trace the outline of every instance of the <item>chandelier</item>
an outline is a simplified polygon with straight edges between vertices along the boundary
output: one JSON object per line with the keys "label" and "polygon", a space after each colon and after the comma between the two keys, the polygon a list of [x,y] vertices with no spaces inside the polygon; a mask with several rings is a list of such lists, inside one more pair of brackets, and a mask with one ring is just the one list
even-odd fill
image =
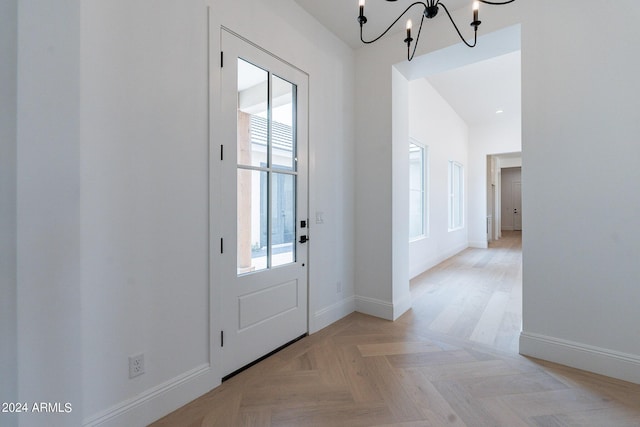
{"label": "chandelier", "polygon": [[[408,6],[391,24],[384,32],[377,37],[368,41],[363,38],[363,26],[367,23],[367,19],[364,14],[365,0],[359,0],[359,12],[358,21],[360,25],[360,38],[363,43],[370,44],[377,41],[390,31],[393,26],[410,10],[415,6],[422,7],[423,11],[413,51],[411,51],[411,45],[414,39],[412,37],[412,21],[409,19],[406,26],[406,37],[404,41],[407,45],[407,57],[408,61],[412,60],[416,50],[425,18],[430,19],[434,18],[438,13],[441,6],[446,13],[460,38],[468,47],[472,48],[476,46],[477,38],[477,31],[481,22],[478,18],[479,8],[480,3],[492,5],[503,5],[514,2],[516,0],[495,1],[477,0],[473,2],[473,20],[470,24],[474,29],[473,44],[466,41],[445,4],[438,0],[426,0],[426,3],[421,1],[415,2]],[[389,1],[398,1],[396,0],[386,0]]]}

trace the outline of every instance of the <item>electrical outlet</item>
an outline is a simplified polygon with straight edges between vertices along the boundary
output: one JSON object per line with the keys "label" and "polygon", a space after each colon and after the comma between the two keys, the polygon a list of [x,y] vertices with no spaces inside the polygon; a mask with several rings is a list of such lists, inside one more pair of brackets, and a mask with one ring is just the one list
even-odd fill
{"label": "electrical outlet", "polygon": [[144,366],[144,354],[140,352],[140,354],[129,356],[129,377],[130,379],[138,376],[145,373]]}

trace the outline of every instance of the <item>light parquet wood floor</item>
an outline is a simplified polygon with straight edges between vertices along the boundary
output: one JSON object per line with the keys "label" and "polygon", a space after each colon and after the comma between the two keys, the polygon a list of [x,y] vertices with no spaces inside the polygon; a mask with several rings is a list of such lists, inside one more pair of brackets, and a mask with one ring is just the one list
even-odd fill
{"label": "light parquet wood floor", "polygon": [[412,284],[414,303],[412,310],[394,322],[354,313],[319,332],[296,343],[227,381],[214,390],[156,422],[152,426],[225,426],[401,426],[405,427],[446,426],[539,426],[546,427],[579,426],[609,427],[640,426],[640,386],[517,355],[517,337],[520,329],[521,273],[520,239],[518,234],[509,236],[488,250],[467,250],[415,279]]}
{"label": "light parquet wood floor", "polygon": [[413,314],[411,321],[428,330],[479,343],[517,354],[522,318],[522,247],[521,232],[504,231],[502,240],[490,243],[490,250],[468,249],[436,266],[412,280]]}

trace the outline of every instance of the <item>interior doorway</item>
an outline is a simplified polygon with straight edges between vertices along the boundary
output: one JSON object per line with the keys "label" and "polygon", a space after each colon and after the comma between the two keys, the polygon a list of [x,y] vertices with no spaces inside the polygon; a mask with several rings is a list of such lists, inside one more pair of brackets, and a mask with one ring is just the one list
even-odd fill
{"label": "interior doorway", "polygon": [[487,236],[488,246],[502,238],[503,231],[522,231],[522,152],[492,154],[487,156]]}
{"label": "interior doorway", "polygon": [[[425,214],[429,221],[428,238],[408,239],[408,271],[411,278],[467,247],[487,248],[490,241],[501,238],[500,211],[494,205],[500,201],[500,185],[497,181],[487,185],[486,164],[488,154],[521,152],[521,59],[519,37],[519,27],[486,35],[490,38],[499,35],[495,40],[486,40],[502,47],[493,51],[498,55],[471,59],[468,51],[459,52],[451,47],[416,58],[417,64],[402,64],[395,66],[398,71],[393,77],[395,106],[404,103],[405,96],[409,107],[402,111],[394,107],[393,119],[394,129],[408,128],[406,139],[417,139],[429,148],[429,209]],[[464,209],[462,227],[447,227],[445,214],[449,211],[446,192],[447,166],[452,160],[464,167]],[[406,179],[409,188],[408,157],[406,153],[407,166],[399,164],[394,169],[397,184]],[[394,136],[394,145],[399,144],[404,135],[399,130]],[[410,216],[399,211],[397,218]],[[462,57],[465,63],[457,63],[454,59]],[[440,69],[433,69],[434,64],[440,64]]]}
{"label": "interior doorway", "polygon": [[[394,101],[397,105],[404,96],[408,101],[408,109],[393,111],[394,129],[402,129],[407,122],[408,136],[422,141],[430,148],[430,195],[429,238],[409,241],[409,270],[414,310],[429,329],[461,338],[516,351],[520,325],[518,314],[521,307],[521,233],[507,236],[489,246],[489,241],[502,238],[500,169],[516,160],[507,158],[517,156],[521,166],[521,70],[519,26],[487,35],[487,41],[495,43],[494,55],[471,59],[474,54],[464,50],[465,63],[454,63],[458,53],[448,48],[414,59],[418,63],[395,65],[399,73],[394,75]],[[445,165],[452,161],[460,163],[465,169],[465,210],[462,230],[446,228],[441,212],[447,213],[447,206],[441,203],[445,187]],[[488,272],[501,267],[507,268],[510,279],[509,289],[500,287],[500,282]],[[462,289],[454,283],[443,280],[448,274],[457,275],[468,278],[469,287]],[[478,293],[490,289],[481,311],[476,303]],[[488,160],[495,160],[495,175],[486,170]],[[400,145],[405,134],[398,132],[394,134],[394,143]],[[440,64],[440,69],[424,72],[435,63]],[[395,174],[402,179],[403,168],[397,166]],[[514,262],[503,265],[504,255]],[[429,310],[422,311],[418,307],[424,304]],[[499,39],[488,40],[499,35]]]}

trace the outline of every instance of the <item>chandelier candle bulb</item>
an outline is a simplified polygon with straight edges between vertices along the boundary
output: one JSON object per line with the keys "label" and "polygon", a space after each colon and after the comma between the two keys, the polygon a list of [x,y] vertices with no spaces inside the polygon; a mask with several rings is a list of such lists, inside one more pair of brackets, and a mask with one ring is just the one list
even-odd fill
{"label": "chandelier candle bulb", "polygon": [[409,19],[407,22],[406,27],[407,40],[411,39],[412,21]]}
{"label": "chandelier candle bulb", "polygon": [[474,1],[473,6],[473,20],[474,22],[478,21],[479,2],[480,1]]}
{"label": "chandelier candle bulb", "polygon": [[359,0],[359,14],[357,21],[358,20],[362,33],[362,28],[365,23],[366,25],[367,19],[364,15],[365,0]]}

